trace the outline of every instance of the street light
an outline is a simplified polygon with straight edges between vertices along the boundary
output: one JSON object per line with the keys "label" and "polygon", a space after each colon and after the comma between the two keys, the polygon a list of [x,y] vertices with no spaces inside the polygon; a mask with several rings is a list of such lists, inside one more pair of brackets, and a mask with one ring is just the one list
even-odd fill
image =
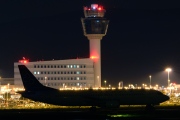
{"label": "street light", "polygon": [[97,87],[99,88],[100,87],[99,80],[99,76],[97,76],[97,82],[98,80]]}
{"label": "street light", "polygon": [[45,77],[45,86],[47,86],[46,83],[47,77]]}
{"label": "street light", "polygon": [[105,88],[106,86],[106,80],[104,82],[105,84]]}
{"label": "street light", "polygon": [[109,88],[110,90],[111,86],[109,83]]}
{"label": "street light", "polygon": [[166,70],[168,73],[168,88],[170,84],[169,73],[170,71],[171,73],[171,68],[167,68]]}
{"label": "street light", "polygon": [[105,85],[105,89],[106,87],[106,83],[107,81],[105,79],[104,83]]}
{"label": "street light", "polygon": [[9,90],[9,86],[10,84],[8,82],[7,87],[8,85],[7,90],[7,100],[6,103],[8,107],[8,96],[9,92],[8,94]]}
{"label": "street light", "polygon": [[1,92],[1,75],[0,77],[0,94]]}
{"label": "street light", "polygon": [[119,84],[119,89],[122,88],[123,90],[123,81],[120,81]]}
{"label": "street light", "polygon": [[151,88],[151,75],[149,76],[150,80],[150,90]]}

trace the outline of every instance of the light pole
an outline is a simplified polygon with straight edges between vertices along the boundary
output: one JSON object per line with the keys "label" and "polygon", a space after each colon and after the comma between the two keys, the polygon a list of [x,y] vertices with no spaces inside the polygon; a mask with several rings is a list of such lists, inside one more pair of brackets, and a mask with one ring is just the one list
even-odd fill
{"label": "light pole", "polygon": [[6,103],[8,108],[8,96],[9,92],[8,94],[9,90],[9,86],[10,84],[8,82],[7,87],[7,102]]}
{"label": "light pole", "polygon": [[170,84],[169,73],[170,71],[171,73],[171,68],[167,68],[166,70],[168,73],[168,88]]}
{"label": "light pole", "polygon": [[46,78],[45,76],[45,86],[47,86],[46,83],[47,76]]}
{"label": "light pole", "polygon": [[0,77],[0,94],[1,92],[1,75]]}
{"label": "light pole", "polygon": [[123,81],[120,81],[119,84],[119,89],[122,88],[123,90]]}
{"label": "light pole", "polygon": [[100,87],[99,80],[99,76],[97,76],[97,80],[98,82],[97,87],[99,88]]}
{"label": "light pole", "polygon": [[149,76],[150,80],[150,90],[151,88],[151,75]]}
{"label": "light pole", "polygon": [[105,85],[105,89],[106,87],[106,80],[104,81]]}

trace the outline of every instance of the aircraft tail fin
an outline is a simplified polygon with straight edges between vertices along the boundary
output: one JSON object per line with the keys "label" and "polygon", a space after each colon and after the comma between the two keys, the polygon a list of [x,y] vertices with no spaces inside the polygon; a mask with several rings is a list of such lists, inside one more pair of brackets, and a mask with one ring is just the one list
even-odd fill
{"label": "aircraft tail fin", "polygon": [[36,78],[29,70],[25,65],[18,65],[18,67],[20,72],[21,78],[26,92],[27,91],[35,91],[42,90],[46,89],[46,86],[42,85]]}

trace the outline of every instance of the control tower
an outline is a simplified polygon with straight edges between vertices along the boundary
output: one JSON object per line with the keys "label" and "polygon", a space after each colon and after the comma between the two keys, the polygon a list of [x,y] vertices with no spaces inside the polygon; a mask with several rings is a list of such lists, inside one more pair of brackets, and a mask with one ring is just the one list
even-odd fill
{"label": "control tower", "polygon": [[91,7],[84,7],[84,14],[85,18],[81,18],[81,20],[83,28],[84,35],[87,37],[90,42],[90,58],[92,58],[94,62],[94,87],[101,87],[101,45],[100,43],[103,36],[105,36],[107,31],[109,20],[106,20],[106,18],[104,18],[104,15],[106,11],[103,7],[104,6],[100,6],[97,4],[91,4]]}

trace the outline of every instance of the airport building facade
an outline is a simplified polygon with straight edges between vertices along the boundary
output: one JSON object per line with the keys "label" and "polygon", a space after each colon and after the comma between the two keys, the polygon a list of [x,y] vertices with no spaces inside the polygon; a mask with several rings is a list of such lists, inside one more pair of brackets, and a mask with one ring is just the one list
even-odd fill
{"label": "airport building facade", "polygon": [[20,73],[18,67],[18,65],[24,64],[39,81],[41,83],[46,86],[47,86],[58,89],[70,89],[89,88],[94,87],[94,65],[93,60],[89,58],[84,58],[86,59],[77,59],[59,60],[41,61],[31,62],[27,60],[24,59],[14,63],[14,86],[19,89],[23,89],[24,87],[21,78]]}

